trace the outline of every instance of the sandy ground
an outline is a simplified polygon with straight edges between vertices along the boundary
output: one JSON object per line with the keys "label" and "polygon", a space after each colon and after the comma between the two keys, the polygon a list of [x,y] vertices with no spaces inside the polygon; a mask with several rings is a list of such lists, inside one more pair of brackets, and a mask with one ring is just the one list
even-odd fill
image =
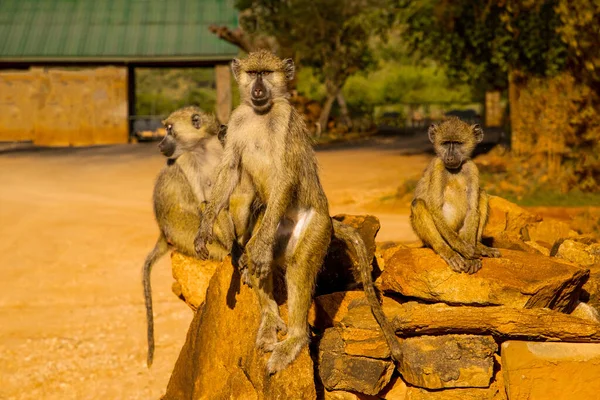
{"label": "sandy ground", "polygon": [[[146,253],[152,248],[157,232],[152,213],[151,194],[154,177],[164,162],[153,143],[88,149],[6,153],[0,156],[0,302],[0,399],[157,399],[164,391],[173,365],[184,340],[193,313],[170,292],[172,280],[168,256],[158,263],[153,273],[157,348],[153,368],[146,369],[145,321],[140,271]],[[398,182],[421,172],[429,159],[429,155],[408,155],[390,139],[379,139],[361,146],[318,151],[322,182],[330,201],[331,213],[374,213],[380,217],[382,224],[379,240],[413,240],[406,209],[378,214],[371,204],[382,196],[395,192]]]}

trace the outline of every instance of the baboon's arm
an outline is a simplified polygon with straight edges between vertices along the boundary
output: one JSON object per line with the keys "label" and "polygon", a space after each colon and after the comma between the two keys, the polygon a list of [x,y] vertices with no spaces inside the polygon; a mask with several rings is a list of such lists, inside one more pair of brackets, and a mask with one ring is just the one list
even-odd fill
{"label": "baboon's arm", "polygon": [[226,147],[213,190],[211,194],[210,199],[202,215],[200,226],[194,244],[197,252],[200,258],[206,259],[208,255],[206,244],[212,242],[212,233],[214,223],[218,214],[228,203],[232,193],[239,182],[241,174],[239,170],[241,158],[241,153],[232,145]]}
{"label": "baboon's arm", "polygon": [[435,169],[431,175],[430,184],[430,194],[428,207],[433,219],[435,226],[441,235],[451,248],[460,253],[467,258],[474,258],[476,249],[474,244],[469,244],[459,237],[457,233],[452,230],[446,223],[443,217],[442,212],[444,197],[444,188],[443,171],[439,170],[445,168],[441,162],[434,166]]}
{"label": "baboon's arm", "polygon": [[478,175],[478,171],[472,162],[466,162],[463,166],[463,170],[467,177],[467,211],[464,223],[463,231],[460,236],[469,244],[475,244],[477,241],[477,237],[480,218],[479,201],[480,195]]}

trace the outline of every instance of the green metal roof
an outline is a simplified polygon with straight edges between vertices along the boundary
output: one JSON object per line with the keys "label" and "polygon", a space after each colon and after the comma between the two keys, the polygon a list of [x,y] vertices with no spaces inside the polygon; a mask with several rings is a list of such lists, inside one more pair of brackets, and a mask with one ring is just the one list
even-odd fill
{"label": "green metal roof", "polygon": [[164,60],[229,60],[239,52],[236,47],[218,38],[207,29],[210,24],[237,26],[237,11],[234,7],[234,0],[0,0],[0,61],[14,61],[111,60],[129,62],[157,59]]}

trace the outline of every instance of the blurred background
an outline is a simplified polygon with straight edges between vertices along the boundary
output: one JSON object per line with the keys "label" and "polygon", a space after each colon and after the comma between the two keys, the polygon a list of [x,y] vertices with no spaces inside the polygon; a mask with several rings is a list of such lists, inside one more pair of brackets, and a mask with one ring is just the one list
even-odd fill
{"label": "blurred background", "polygon": [[228,66],[231,60],[263,47],[295,60],[298,74],[292,85],[292,102],[303,115],[313,137],[332,213],[376,214],[383,223],[378,239],[410,242],[416,239],[408,222],[409,206],[416,183],[433,154],[426,135],[427,126],[452,115],[484,127],[485,139],[475,153],[484,189],[548,216],[567,222],[578,232],[600,235],[600,2],[593,0],[421,0],[101,0],[0,0],[0,259],[0,399],[158,398],[163,392],[192,315],[172,293],[169,261],[158,263],[153,276],[158,350],[152,370],[145,368],[145,320],[139,270],[158,233],[153,220],[151,198],[153,181],[164,162],[155,145],[164,133],[160,120],[176,109],[193,103],[225,123],[240,99]]}

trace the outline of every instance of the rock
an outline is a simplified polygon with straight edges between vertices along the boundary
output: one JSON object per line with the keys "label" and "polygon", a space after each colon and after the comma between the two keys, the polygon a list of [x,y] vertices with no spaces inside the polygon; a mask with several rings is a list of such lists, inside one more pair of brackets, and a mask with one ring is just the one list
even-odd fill
{"label": "rock", "polygon": [[318,367],[319,375],[324,386],[327,390],[334,390],[353,391],[375,396],[389,383],[394,369],[393,361],[378,360],[360,356],[345,355],[344,342],[339,329],[335,328],[329,328],[324,333],[319,343],[319,362]]}
{"label": "rock", "polygon": [[591,272],[590,277],[588,281],[583,287],[582,301],[584,301],[590,305],[600,311],[600,264],[596,264],[589,267]]}
{"label": "rock", "polygon": [[589,245],[573,240],[565,240],[559,245],[556,256],[577,264],[584,266],[590,266],[594,264],[600,264],[600,244],[593,244]]}
{"label": "rock", "polygon": [[[462,334],[466,333],[488,335],[504,339],[527,338],[545,341],[586,342],[600,342],[600,324],[547,309],[538,308],[532,309],[519,309],[502,306],[487,307],[451,306],[442,303],[432,304],[423,304],[415,302],[400,303],[383,301],[383,310],[399,336]],[[344,328],[377,329],[378,326],[368,306],[360,306],[350,309],[340,323]]]}
{"label": "rock", "polygon": [[500,197],[494,196],[489,196],[489,213],[488,220],[483,233],[484,237],[490,237],[494,238],[502,236],[509,236],[517,239],[521,239],[521,230],[528,225],[543,220],[540,216],[532,213]]}
{"label": "rock", "polygon": [[357,356],[384,359],[391,358],[390,350],[381,331],[382,330],[345,328],[338,331],[344,342],[344,353],[353,356]]}
{"label": "rock", "polygon": [[600,323],[600,314],[598,310],[586,303],[580,302],[575,309],[570,315],[575,317],[584,319],[595,322]]}
{"label": "rock", "polygon": [[[380,270],[383,271],[385,268],[385,262],[393,256],[395,252],[401,249],[407,248],[408,247],[404,244],[389,241],[385,242],[378,243],[375,253],[377,264]],[[422,241],[417,247],[423,247]]]}
{"label": "rock", "polygon": [[379,397],[356,393],[345,391],[337,391],[339,390],[334,391],[324,390],[323,400],[379,400]]}
{"label": "rock", "polygon": [[346,314],[351,304],[366,304],[366,299],[363,289],[357,291],[337,292],[315,297],[309,313],[308,321],[311,326],[323,330],[326,328],[331,327],[339,323]]}
{"label": "rock", "polygon": [[171,400],[204,398],[209,399],[233,398],[238,399],[316,399],[316,393],[314,381],[313,363],[307,346],[302,350],[296,360],[286,369],[271,377],[266,374],[266,365],[269,355],[256,350],[254,344],[260,318],[260,312],[258,300],[253,290],[241,285],[239,275],[228,260],[219,265],[209,285],[205,302],[196,312],[183,347],[170,378],[164,400]]}
{"label": "rock", "polygon": [[543,343],[512,341],[507,341],[501,345],[502,365],[506,389],[510,400],[547,400],[598,399],[600,392],[600,344],[580,343]]}
{"label": "rock", "polygon": [[[360,274],[357,268],[358,262],[353,250],[350,250],[354,247],[341,238],[335,237],[335,231],[321,270],[318,277],[315,292],[316,296],[346,290],[357,286],[360,281]],[[336,221],[351,226],[356,229],[362,238],[366,246],[368,259],[373,259],[375,251],[375,237],[380,228],[379,220],[376,217],[368,215],[364,216],[356,216],[342,214],[331,217]],[[378,269],[374,271],[376,276],[380,275]]]}
{"label": "rock", "polygon": [[497,345],[492,336],[462,335],[444,335],[442,336],[424,336],[404,339],[401,343],[403,358],[397,367],[404,380],[411,385],[428,389],[435,389],[465,387],[489,387],[493,374],[494,361],[493,355],[497,350]]}
{"label": "rock", "polygon": [[528,240],[536,242],[541,242],[545,243],[551,247],[556,241],[562,238],[573,237],[578,236],[577,232],[571,229],[569,225],[561,221],[550,219],[549,219],[526,225],[525,230],[520,233],[524,236],[524,240]]}
{"label": "rock", "polygon": [[489,388],[458,388],[439,390],[433,391],[407,385],[400,376],[394,376],[388,386],[382,390],[378,397],[387,400],[507,400],[501,372],[496,372],[496,378],[492,383]]}
{"label": "rock", "polygon": [[205,261],[195,258],[186,256],[174,250],[171,254],[172,274],[177,283],[172,285],[172,289],[176,296],[181,298],[195,311],[204,301],[209,283],[216,269],[220,262],[212,261]]}
{"label": "rock", "polygon": [[502,258],[483,258],[483,269],[472,275],[453,272],[446,263],[430,249],[422,249],[400,249],[387,261],[385,270],[382,274],[380,288],[387,292],[396,292],[408,297],[419,298],[424,300],[452,304],[487,306],[494,305],[505,305],[517,308],[531,308],[536,307],[553,309],[563,312],[572,312],[580,295],[582,286],[589,276],[589,271],[564,263],[558,263],[549,257],[530,255],[522,252],[502,250]]}
{"label": "rock", "polygon": [[543,242],[529,241],[525,241],[524,243],[531,248],[534,249],[541,254],[545,256],[550,256],[552,246],[548,246],[547,244]]}

